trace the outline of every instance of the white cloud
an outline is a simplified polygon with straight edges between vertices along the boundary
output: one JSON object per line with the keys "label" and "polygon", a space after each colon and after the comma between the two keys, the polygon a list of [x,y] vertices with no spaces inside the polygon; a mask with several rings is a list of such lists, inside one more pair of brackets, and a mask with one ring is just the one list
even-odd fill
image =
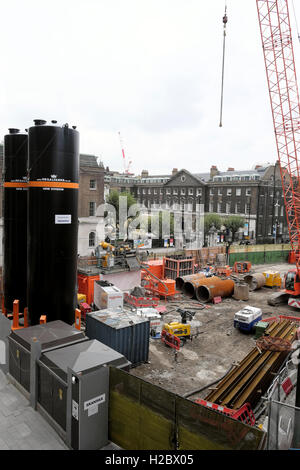
{"label": "white cloud", "polygon": [[[220,130],[219,123],[222,48],[222,18],[224,10],[224,0],[206,2],[197,0],[75,0],[53,0],[49,3],[31,0],[25,2],[1,0],[1,25],[0,36],[2,67],[0,82],[0,131],[3,136],[8,127],[28,128],[34,118],[55,119],[77,125],[81,136],[81,152],[100,154],[105,165],[117,170],[122,170],[122,159],[118,131],[122,133],[126,155],[133,160],[133,170],[139,172],[144,168],[158,174],[169,173],[174,166],[196,172],[207,171],[213,163],[223,170],[230,166],[240,169],[252,167],[256,162],[276,160],[276,150],[259,31],[255,0],[228,0],[228,27],[225,76],[224,125]],[[296,58],[299,65],[300,45],[295,41]]]}

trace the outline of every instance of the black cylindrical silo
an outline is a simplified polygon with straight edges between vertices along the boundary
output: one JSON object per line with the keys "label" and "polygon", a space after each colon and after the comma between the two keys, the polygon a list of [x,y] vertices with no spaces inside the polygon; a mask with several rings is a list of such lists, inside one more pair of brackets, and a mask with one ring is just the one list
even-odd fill
{"label": "black cylindrical silo", "polygon": [[79,133],[65,125],[61,127],[55,124],[47,125],[45,121],[36,120],[34,126],[29,128],[29,156],[28,165],[29,169],[28,196],[28,308],[30,321],[32,325],[39,323],[40,315],[47,315],[47,321],[62,320],[70,324],[74,323],[74,317],[76,305],[77,253],[78,218],[79,158]]}
{"label": "black cylindrical silo", "polygon": [[27,286],[27,169],[28,147],[28,133],[22,133],[17,129],[9,129],[9,134],[5,135],[4,140],[4,153],[3,176],[4,195],[3,216],[4,225],[3,240],[3,251],[4,255],[3,270],[3,279],[4,305],[7,310],[13,311],[13,300],[19,300],[20,312],[27,306],[26,296]]}

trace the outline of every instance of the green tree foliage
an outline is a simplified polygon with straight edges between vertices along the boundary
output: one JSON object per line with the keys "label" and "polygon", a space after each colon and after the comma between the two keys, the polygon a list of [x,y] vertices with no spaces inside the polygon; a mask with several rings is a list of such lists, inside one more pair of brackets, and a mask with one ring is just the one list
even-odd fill
{"label": "green tree foliage", "polygon": [[208,233],[208,232],[213,225],[219,231],[222,225],[222,217],[215,213],[208,213],[204,215],[204,231],[205,237]]}
{"label": "green tree foliage", "polygon": [[240,216],[236,216],[232,215],[227,217],[223,220],[223,223],[227,229],[231,231],[232,235],[232,240],[234,240],[235,236],[239,229],[244,227],[245,223],[245,219],[244,218]]}
{"label": "green tree foliage", "polygon": [[119,200],[120,196],[127,197],[127,206],[128,208],[134,204],[138,203],[137,202],[133,195],[129,192],[127,191],[121,192],[121,193],[116,190],[112,190],[109,194],[108,198],[107,199],[107,203],[110,204],[115,207],[117,215],[118,217],[119,213]]}

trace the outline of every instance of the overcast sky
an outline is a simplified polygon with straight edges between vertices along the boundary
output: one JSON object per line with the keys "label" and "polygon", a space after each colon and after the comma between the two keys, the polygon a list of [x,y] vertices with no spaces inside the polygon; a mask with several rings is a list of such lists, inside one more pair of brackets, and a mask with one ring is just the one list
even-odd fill
{"label": "overcast sky", "polygon": [[[153,174],[168,174],[174,168],[185,168],[192,172],[206,172],[214,164],[224,171],[230,166],[236,169],[247,169],[258,163],[276,161],[276,151],[255,0],[228,0],[228,15],[223,128],[219,128],[224,0],[52,0],[48,2],[39,0],[0,0],[0,41],[1,61],[0,90],[0,125],[1,141],[8,127],[28,128],[36,117],[79,126],[82,153],[91,153],[101,157],[105,166],[122,172],[123,164],[118,132],[122,135],[126,156],[133,161],[132,170],[138,175],[142,169],[147,169]],[[300,77],[300,45],[297,39],[294,15],[291,15],[297,71]],[[295,0],[298,21],[300,21],[300,1]]]}

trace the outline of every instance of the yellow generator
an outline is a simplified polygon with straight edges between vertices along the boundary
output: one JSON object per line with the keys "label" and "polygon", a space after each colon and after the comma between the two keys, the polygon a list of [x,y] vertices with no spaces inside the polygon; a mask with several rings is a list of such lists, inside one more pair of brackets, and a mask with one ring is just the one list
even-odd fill
{"label": "yellow generator", "polygon": [[263,273],[263,274],[266,280],[265,286],[268,287],[277,287],[281,288],[282,282],[279,272],[267,271]]}
{"label": "yellow generator", "polygon": [[172,322],[164,324],[163,329],[168,333],[181,338],[186,338],[186,339],[190,338],[191,334],[191,325],[189,324],[185,324],[178,322],[174,321],[176,322]]}

